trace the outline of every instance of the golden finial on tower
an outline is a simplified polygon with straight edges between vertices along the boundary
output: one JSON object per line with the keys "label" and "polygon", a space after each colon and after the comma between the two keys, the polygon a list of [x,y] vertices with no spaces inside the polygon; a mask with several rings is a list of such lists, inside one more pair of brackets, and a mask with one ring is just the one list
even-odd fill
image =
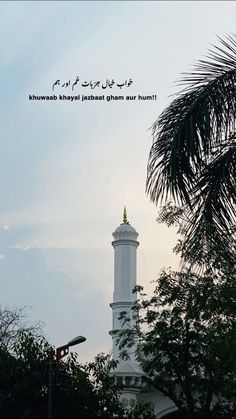
{"label": "golden finial on tower", "polygon": [[124,206],[123,217],[123,223],[125,224],[129,224],[129,223],[127,219],[127,213],[126,206]]}

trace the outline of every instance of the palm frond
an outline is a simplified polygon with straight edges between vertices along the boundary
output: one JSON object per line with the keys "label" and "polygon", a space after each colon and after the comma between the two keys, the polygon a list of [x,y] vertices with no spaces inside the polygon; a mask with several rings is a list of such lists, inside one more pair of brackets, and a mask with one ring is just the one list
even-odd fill
{"label": "palm frond", "polygon": [[[196,248],[193,241],[203,244],[205,239],[211,244],[228,238],[235,225],[236,180],[236,36],[228,36],[225,40],[219,38],[221,44],[209,51],[207,60],[200,60],[191,73],[185,74],[182,80],[183,89],[161,115],[153,125],[153,142],[150,152],[148,164],[146,190],[152,201],[156,204],[172,199],[177,205],[188,205],[191,216],[191,220],[186,237],[192,250]],[[199,242],[200,230],[203,238]]]}
{"label": "palm frond", "polygon": [[190,193],[196,182],[198,173],[211,161],[213,151],[229,138],[235,132],[236,110],[236,38],[229,37],[228,42],[222,41],[227,47],[227,51],[221,50],[210,54],[211,61],[200,61],[194,72],[184,77],[183,83],[188,85],[161,115],[153,125],[153,144],[149,156],[147,182],[147,192],[153,202],[157,203],[172,196],[179,202],[190,204]]}
{"label": "palm frond", "polygon": [[235,215],[236,199],[236,187],[235,183],[236,175],[236,144],[227,148],[218,155],[203,171],[194,191],[195,195],[192,202],[192,207],[195,208],[194,212],[189,211],[189,220],[185,228],[185,242],[188,249],[188,253],[191,253],[195,259],[199,259],[199,248],[201,253],[204,250],[212,253],[213,249],[219,253],[219,248],[226,254],[234,254],[235,233],[236,213]]}

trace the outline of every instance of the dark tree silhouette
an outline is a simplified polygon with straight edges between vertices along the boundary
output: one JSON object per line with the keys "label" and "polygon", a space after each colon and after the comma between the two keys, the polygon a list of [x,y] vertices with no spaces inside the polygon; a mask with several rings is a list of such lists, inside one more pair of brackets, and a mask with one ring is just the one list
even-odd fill
{"label": "dark tree silhouette", "polygon": [[236,192],[235,182],[236,176],[236,132],[235,128],[236,118],[236,36],[232,35],[223,39],[219,38],[220,44],[209,51],[206,60],[200,60],[191,73],[183,75],[181,82],[183,89],[164,111],[153,125],[153,142],[149,156],[147,180],[147,193],[155,204],[166,202],[171,199],[177,206],[184,206],[188,221],[185,226],[185,259],[195,254],[198,260],[202,251],[219,253],[220,249],[227,248],[230,254],[235,256],[235,214]]}

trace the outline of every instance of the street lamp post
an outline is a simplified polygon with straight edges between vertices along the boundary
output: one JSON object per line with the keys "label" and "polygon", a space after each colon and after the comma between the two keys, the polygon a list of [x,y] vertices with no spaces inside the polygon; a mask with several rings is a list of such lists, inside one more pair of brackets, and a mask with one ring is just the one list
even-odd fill
{"label": "street lamp post", "polygon": [[53,363],[54,361],[58,361],[68,354],[69,352],[69,347],[82,343],[86,341],[86,338],[83,336],[78,336],[71,340],[65,345],[56,348],[56,351],[51,352],[49,362],[49,368],[48,389],[48,419],[52,419],[53,415]]}

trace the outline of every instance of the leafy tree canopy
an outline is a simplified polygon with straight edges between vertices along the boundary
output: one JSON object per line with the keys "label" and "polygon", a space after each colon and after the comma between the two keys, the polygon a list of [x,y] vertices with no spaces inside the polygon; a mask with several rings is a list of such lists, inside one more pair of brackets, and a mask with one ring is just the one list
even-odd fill
{"label": "leafy tree canopy", "polygon": [[[48,419],[49,368],[55,348],[50,345],[41,332],[25,322],[25,311],[19,310],[2,309],[0,319],[0,331],[6,329],[0,342],[0,419]],[[152,419],[150,406],[139,404],[129,411],[125,409],[120,401],[121,386],[112,373],[117,363],[111,359],[110,355],[100,354],[96,356],[93,362],[82,364],[78,362],[77,354],[71,353],[65,361],[53,361],[52,378],[52,405],[53,419],[93,419],[97,418],[108,419],[113,417],[131,419],[135,418],[146,419]],[[5,343],[11,341],[10,347]]]}
{"label": "leafy tree canopy", "polygon": [[[149,298],[143,292],[142,286],[137,288],[139,298],[133,308],[133,315],[137,326],[117,332],[120,348],[125,351],[126,346],[138,340],[137,358],[152,385],[171,399],[179,409],[180,417],[184,419],[231,419],[235,418],[236,405],[236,296],[235,269],[225,275],[213,274],[202,276],[187,270],[176,272],[169,270],[163,271],[155,283],[155,289],[153,295]],[[124,322],[129,323],[125,313],[123,313]]]}

